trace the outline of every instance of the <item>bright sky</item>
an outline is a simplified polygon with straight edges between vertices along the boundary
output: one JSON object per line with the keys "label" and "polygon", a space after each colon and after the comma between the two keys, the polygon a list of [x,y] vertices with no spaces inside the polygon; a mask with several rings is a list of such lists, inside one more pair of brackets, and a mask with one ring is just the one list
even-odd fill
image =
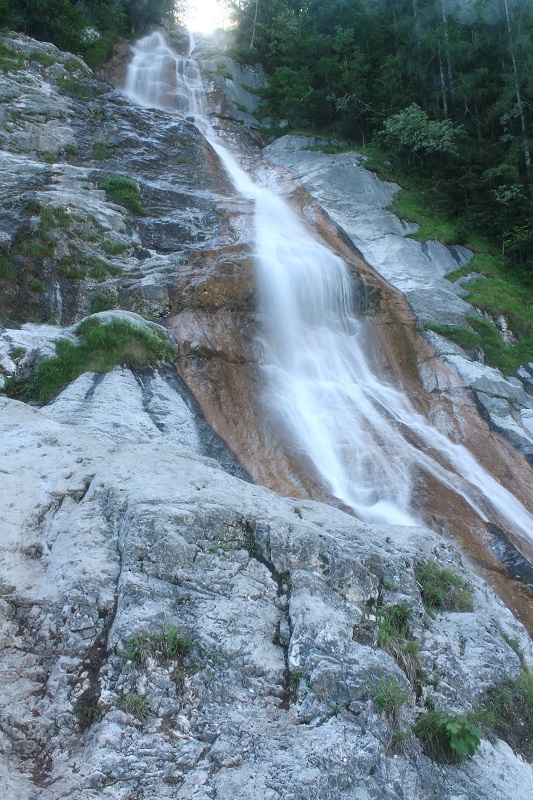
{"label": "bright sky", "polygon": [[217,27],[223,27],[225,19],[225,12],[223,6],[215,0],[190,0],[189,6],[190,10],[187,16],[187,23],[189,28],[194,32],[202,32],[207,33],[211,32]]}

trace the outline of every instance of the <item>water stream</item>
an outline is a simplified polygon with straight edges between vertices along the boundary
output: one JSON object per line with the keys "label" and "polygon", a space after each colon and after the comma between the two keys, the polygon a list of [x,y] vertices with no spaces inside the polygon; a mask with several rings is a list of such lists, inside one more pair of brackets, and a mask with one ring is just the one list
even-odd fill
{"label": "water stream", "polygon": [[[161,35],[155,32],[136,43],[128,72],[126,90],[131,98],[146,107],[165,109],[193,119],[220,158],[237,191],[255,203],[255,236],[254,251],[262,315],[266,322],[262,333],[265,358],[264,375],[268,406],[274,411],[291,447],[313,463],[327,490],[352,508],[361,520],[392,524],[417,524],[421,518],[412,505],[413,487],[419,475],[427,473],[464,498],[482,520],[495,515],[519,533],[533,539],[533,518],[519,501],[482,468],[466,448],[449,440],[415,410],[407,396],[372,372],[362,347],[361,326],[353,313],[350,276],[345,262],[320,243],[286,202],[252,181],[217,137],[209,121],[207,100],[197,62],[191,57],[179,56],[169,49]],[[191,37],[189,53],[193,52],[196,44]]]}

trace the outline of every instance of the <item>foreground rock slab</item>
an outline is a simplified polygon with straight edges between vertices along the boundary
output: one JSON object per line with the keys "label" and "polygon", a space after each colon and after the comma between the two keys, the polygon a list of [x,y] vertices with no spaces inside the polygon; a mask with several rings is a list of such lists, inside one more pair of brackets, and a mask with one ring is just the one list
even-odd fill
{"label": "foreground rock slab", "polygon": [[[47,409],[39,410],[13,400],[0,399],[0,442],[2,552],[0,566],[2,629],[1,750],[0,783],[2,796],[26,800],[86,800],[103,796],[120,800],[238,798],[242,800],[369,798],[530,798],[533,793],[533,771],[504,744],[484,741],[475,757],[456,765],[437,765],[425,756],[410,729],[427,698],[450,713],[464,712],[504,675],[518,675],[521,668],[514,641],[531,663],[531,644],[522,627],[482,581],[465,572],[456,551],[436,534],[419,528],[369,526],[321,503],[283,498],[235,477],[198,452],[198,439],[185,417],[164,436],[149,420],[166,421],[161,409],[173,388],[163,376],[153,375],[152,416],[137,403],[130,371],[119,367],[90,392],[91,376],[82,376]],[[412,565],[437,558],[465,576],[474,596],[474,611],[429,618],[422,606]],[[414,630],[425,675],[416,692],[394,658],[376,646],[376,603],[411,604]],[[383,679],[395,681],[408,695],[394,724],[376,710],[372,687]],[[406,731],[406,743],[395,749],[395,729]],[[107,398],[113,407],[107,427],[102,420]],[[112,422],[128,419],[128,435]],[[168,407],[178,408],[177,396]]]}

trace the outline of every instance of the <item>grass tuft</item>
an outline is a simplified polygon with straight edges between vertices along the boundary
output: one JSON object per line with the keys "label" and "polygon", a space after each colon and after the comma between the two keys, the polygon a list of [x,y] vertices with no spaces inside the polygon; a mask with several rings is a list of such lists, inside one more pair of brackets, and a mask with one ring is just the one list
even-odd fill
{"label": "grass tuft", "polygon": [[138,184],[133,180],[124,176],[117,175],[109,178],[100,183],[100,188],[105,190],[108,200],[118,205],[122,205],[133,213],[139,216],[147,216],[148,212],[144,208],[140,201],[140,190]]}
{"label": "grass tuft", "polygon": [[450,569],[442,566],[435,562],[415,565],[415,575],[420,589],[423,605],[430,615],[441,611],[448,611],[469,612],[473,610],[473,599],[472,594],[467,588],[464,580]]}
{"label": "grass tuft", "polygon": [[507,678],[488,690],[484,703],[476,708],[469,714],[469,718],[492,738],[496,737],[505,740],[515,752],[521,754],[528,762],[533,762],[533,677],[528,671],[524,671],[519,678]]}
{"label": "grass tuft", "polygon": [[141,367],[171,360],[174,355],[174,348],[163,335],[143,328],[139,328],[123,320],[115,319],[102,326],[97,318],[89,318],[80,324],[77,331],[82,339],[81,344],[75,344],[68,340],[59,340],[56,345],[57,355],[40,362],[29,379],[11,388],[11,394],[27,400],[36,400],[41,403],[47,403],[67,385],[84,372],[107,372],[120,363]]}
{"label": "grass tuft", "polygon": [[400,719],[402,706],[408,702],[411,696],[409,692],[402,688],[395,679],[394,677],[381,676],[379,679],[375,679],[370,682],[370,690],[373,701],[378,712],[385,715],[392,725],[397,726]]}

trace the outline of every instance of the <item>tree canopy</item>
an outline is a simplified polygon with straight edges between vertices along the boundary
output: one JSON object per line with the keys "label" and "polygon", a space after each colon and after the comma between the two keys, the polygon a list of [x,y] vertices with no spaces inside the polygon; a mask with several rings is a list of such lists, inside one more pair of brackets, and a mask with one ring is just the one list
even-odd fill
{"label": "tree canopy", "polygon": [[261,61],[269,73],[271,82],[264,113],[275,120],[286,119],[292,128],[305,127],[357,143],[379,142],[397,162],[432,175],[443,211],[466,221],[472,228],[494,239],[512,255],[515,266],[533,276],[533,225],[531,152],[533,135],[533,5],[525,0],[227,0],[236,21],[237,52],[247,61]]}

